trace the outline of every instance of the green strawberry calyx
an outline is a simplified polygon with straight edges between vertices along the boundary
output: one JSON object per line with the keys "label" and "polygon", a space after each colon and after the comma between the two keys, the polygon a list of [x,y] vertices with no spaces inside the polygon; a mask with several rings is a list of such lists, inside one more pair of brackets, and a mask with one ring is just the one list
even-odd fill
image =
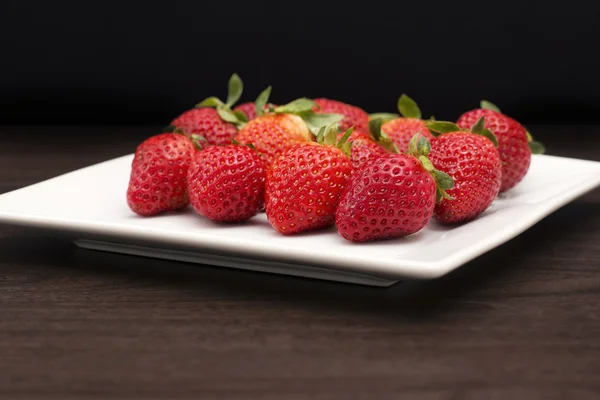
{"label": "green strawberry calyx", "polygon": [[471,128],[470,130],[465,130],[460,128],[459,126],[452,122],[444,121],[433,121],[426,123],[426,126],[435,137],[446,133],[457,132],[468,132],[486,137],[494,144],[494,146],[498,147],[498,142],[497,138],[494,133],[490,130],[484,127],[485,123],[485,117],[482,116]]}
{"label": "green strawberry calyx", "polygon": [[500,108],[493,103],[486,100],[481,100],[480,104],[480,108],[495,111],[499,113],[501,113],[501,112]]}
{"label": "green strawberry calyx", "polygon": [[[208,143],[208,140],[202,136],[197,134],[194,134],[189,137],[193,144],[196,149],[201,150],[205,148]],[[170,125],[162,129],[162,133],[170,133],[177,134],[185,136],[188,136],[184,129],[177,127],[173,125]]]}
{"label": "green strawberry calyx", "polygon": [[422,115],[421,111],[416,102],[405,94],[402,94],[398,100],[397,105],[399,111],[402,116],[406,118],[410,118],[421,119]]}
{"label": "green strawberry calyx", "polygon": [[400,153],[398,148],[391,140],[385,132],[381,129],[383,124],[387,121],[382,120],[384,119],[377,118],[369,121],[369,131],[372,137],[379,145],[387,150],[392,153],[396,154]]}
{"label": "green strawberry calyx", "polygon": [[218,98],[213,96],[205,99],[194,107],[197,108],[203,108],[207,107],[211,108],[215,108],[218,114],[222,120],[234,124],[239,129],[249,121],[247,117],[242,111],[233,111],[231,107],[239,100],[243,92],[243,83],[240,77],[235,72],[230,78],[228,84],[228,93],[226,102],[224,102]]}
{"label": "green strawberry calyx", "polygon": [[397,107],[400,114],[390,113],[375,113],[369,114],[369,121],[373,120],[380,119],[386,122],[402,117],[409,118],[422,119],[422,113],[416,102],[410,97],[403,93],[399,98],[397,102]]}
{"label": "green strawberry calyx", "polygon": [[313,135],[317,136],[321,129],[321,128],[336,124],[344,118],[344,115],[340,114],[317,113],[315,110],[320,108],[317,103],[310,99],[306,98],[299,98],[287,104],[276,107],[268,107],[272,109],[271,113],[278,114],[292,114],[301,117]]}
{"label": "green strawberry calyx", "polygon": [[352,141],[349,142],[348,140],[354,130],[354,127],[350,127],[342,136],[339,140],[337,138],[340,132],[337,122],[327,126],[321,127],[317,135],[316,139],[317,143],[325,145],[330,145],[342,150],[349,158],[351,154]]}
{"label": "green strawberry calyx", "polygon": [[[272,87],[268,86],[266,89],[261,92],[255,101],[255,111],[257,116],[261,116],[265,114],[265,107],[267,104],[271,93]],[[270,110],[272,107],[272,105],[269,105]]]}
{"label": "green strawberry calyx", "polygon": [[411,138],[409,145],[408,154],[418,159],[423,167],[432,177],[436,185],[436,202],[440,203],[443,199],[452,200],[454,199],[448,195],[446,191],[452,189],[454,185],[453,179],[447,174],[436,169],[428,158],[428,156],[431,150],[431,146],[429,140],[418,133]]}

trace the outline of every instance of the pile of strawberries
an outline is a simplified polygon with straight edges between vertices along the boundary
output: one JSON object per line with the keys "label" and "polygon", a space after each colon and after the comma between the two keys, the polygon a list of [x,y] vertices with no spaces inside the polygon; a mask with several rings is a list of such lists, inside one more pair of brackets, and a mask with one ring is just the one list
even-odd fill
{"label": "pile of strawberries", "polygon": [[443,224],[464,223],[475,218],[487,209],[499,193],[510,189],[519,183],[528,171],[532,153],[543,152],[543,146],[534,140],[521,124],[500,112],[492,103],[482,101],[481,108],[464,113],[456,123],[423,119],[417,104],[404,94],[398,101],[399,114],[379,113],[369,115],[362,109],[334,100],[301,98],[281,106],[269,103],[270,87],[261,93],[254,103],[246,103],[233,108],[243,92],[242,80],[234,73],[229,82],[229,93],[225,102],[212,96],[174,119],[164,133],[151,137],[138,146],[133,162],[127,197],[128,206],[138,215],[149,216],[191,205],[201,215],[216,222],[233,223],[245,221],[264,211],[273,228],[285,235],[325,228],[335,224],[340,235],[350,241],[361,242],[405,236],[420,231],[433,216]]}

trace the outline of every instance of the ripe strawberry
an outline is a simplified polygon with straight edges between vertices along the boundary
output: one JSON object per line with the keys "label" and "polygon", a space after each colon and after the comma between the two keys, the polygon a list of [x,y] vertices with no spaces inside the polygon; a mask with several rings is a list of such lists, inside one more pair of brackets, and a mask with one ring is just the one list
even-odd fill
{"label": "ripe strawberry", "polygon": [[164,133],[148,138],[138,146],[132,163],[132,167],[127,194],[127,201],[131,210],[140,215],[149,216],[168,210],[173,210],[185,207],[188,203],[188,194],[186,190],[186,177],[192,156],[195,150],[193,141],[184,135],[173,133]]}
{"label": "ripe strawberry", "polygon": [[[443,199],[435,208],[435,215],[442,223],[451,224],[472,220],[486,210],[497,196],[500,189],[502,178],[502,167],[499,153],[493,142],[489,137],[490,133],[483,131],[484,121],[483,117],[474,126],[471,132],[461,131],[458,126],[454,126],[454,132],[444,133],[432,142],[429,158],[435,168],[451,176],[454,181],[454,187],[446,192],[453,200]],[[430,129],[435,130],[436,123],[432,123]]]}
{"label": "ripe strawberry", "polygon": [[[344,118],[340,115],[332,114],[316,114],[312,110],[315,105],[313,101],[302,98],[283,106],[276,107],[272,113],[258,112],[259,116],[242,127],[234,139],[241,144],[253,144],[268,165],[272,163],[280,153],[293,144],[314,141],[314,136],[321,127],[336,122]],[[256,101],[256,110],[263,110],[268,98],[267,88]]]}
{"label": "ripe strawberry", "polygon": [[[354,130],[348,139],[348,142],[352,142],[351,153],[350,157],[353,168],[356,169],[361,168],[365,163],[374,158],[375,158],[388,153],[380,146],[366,133]],[[338,135],[338,141],[343,136],[343,132]]]}
{"label": "ripe strawberry", "polygon": [[351,127],[360,131],[367,132],[369,119],[368,114],[363,109],[339,101],[323,98],[318,98],[313,100],[320,106],[315,111],[319,113],[331,113],[344,115],[344,117],[340,123],[340,130],[345,131]]}
{"label": "ripe strawberry", "polygon": [[531,159],[532,149],[537,153],[543,152],[543,147],[540,143],[532,141],[531,137],[523,126],[513,119],[501,113],[499,109],[494,105],[486,101],[482,101],[480,109],[470,111],[462,115],[457,122],[458,126],[464,129],[470,129],[480,118],[485,117],[485,127],[495,134],[499,144],[498,149],[502,163],[502,184],[500,190],[502,192],[510,189],[519,183],[524,177],[528,171]]}
{"label": "ripe strawberry", "polygon": [[418,132],[427,139],[431,141],[434,137],[426,127],[426,122],[422,119],[422,114],[417,104],[411,98],[404,94],[402,94],[398,101],[398,108],[401,115],[382,113],[372,114],[370,117],[371,120],[380,119],[382,120],[381,130],[401,152],[407,152],[409,143],[413,136]]}
{"label": "ripe strawberry", "polygon": [[356,171],[349,181],[336,211],[335,217],[338,233],[347,240],[357,242],[396,238],[417,232],[423,228],[432,217],[437,195],[438,199],[447,196],[444,191],[452,187],[452,179],[442,172],[435,170],[427,158],[430,148],[429,142],[422,136],[414,135],[410,148],[410,154],[387,154],[372,160]]}
{"label": "ripe strawberry", "polygon": [[326,135],[324,127],[318,135],[318,143],[310,142],[293,145],[285,150],[273,163],[267,172],[266,189],[266,213],[269,221],[276,230],[285,235],[324,228],[333,224],[335,210],[342,192],[352,172],[352,166],[348,157],[350,146],[346,141],[351,133],[350,129],[336,144],[337,127],[329,126]]}
{"label": "ripe strawberry", "polygon": [[203,137],[209,145],[221,145],[230,144],[237,131],[237,126],[242,126],[244,122],[244,116],[231,110],[231,106],[240,98],[243,90],[243,85],[241,80],[237,74],[233,74],[229,81],[229,91],[226,103],[224,103],[216,97],[210,97],[195,106],[196,107],[183,113],[172,121],[168,128],[178,128],[184,131],[188,136],[195,135]]}
{"label": "ripe strawberry", "polygon": [[258,213],[264,204],[264,189],[266,173],[266,168],[256,151],[247,146],[231,144],[224,146],[211,146],[195,154],[187,176],[187,187],[192,205],[198,213],[214,221],[227,222],[237,222],[249,219]]}

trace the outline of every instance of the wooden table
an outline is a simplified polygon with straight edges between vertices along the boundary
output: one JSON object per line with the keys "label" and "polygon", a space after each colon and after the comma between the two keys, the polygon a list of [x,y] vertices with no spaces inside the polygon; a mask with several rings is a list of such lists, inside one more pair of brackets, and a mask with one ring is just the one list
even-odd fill
{"label": "wooden table", "polygon": [[[595,190],[558,211],[517,238],[437,281],[405,283],[382,289],[332,283],[80,250],[67,242],[21,228],[0,225],[0,399],[80,399],[84,398],[143,399],[205,398],[212,399],[483,399],[600,399],[600,190]],[[12,128],[0,127],[0,194],[88,165],[132,152],[140,139],[155,132],[151,127]],[[531,127],[538,138],[546,142],[550,154],[600,160],[600,127],[544,127]]]}

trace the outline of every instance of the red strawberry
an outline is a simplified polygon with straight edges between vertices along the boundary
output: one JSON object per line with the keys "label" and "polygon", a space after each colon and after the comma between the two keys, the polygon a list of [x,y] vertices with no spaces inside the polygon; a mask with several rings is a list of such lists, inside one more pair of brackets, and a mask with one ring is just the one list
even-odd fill
{"label": "red strawberry", "polygon": [[[372,139],[371,136],[366,133],[354,130],[348,140],[348,142],[352,142],[351,153],[351,161],[353,168],[357,169],[362,167],[367,161],[388,153]],[[343,132],[338,135],[338,141],[343,136]]]}
{"label": "red strawberry", "polygon": [[417,232],[423,228],[432,217],[437,193],[439,198],[446,195],[444,191],[452,186],[452,179],[442,172],[435,170],[426,157],[429,152],[429,143],[424,137],[415,135],[411,145],[411,155],[403,154],[387,154],[372,160],[356,171],[349,181],[335,214],[335,220],[339,234],[347,240],[358,242],[396,238]]}
{"label": "red strawberry", "polygon": [[264,188],[266,173],[266,168],[256,151],[247,146],[233,144],[224,146],[211,146],[195,154],[187,178],[187,187],[192,205],[198,213],[214,221],[227,222],[235,222],[247,220],[257,214],[264,204]]}
{"label": "red strawberry", "polygon": [[431,141],[434,137],[427,128],[425,121],[422,120],[422,114],[416,102],[406,95],[402,94],[398,101],[398,108],[402,117],[396,114],[389,114],[383,113],[373,114],[370,116],[371,120],[378,119],[382,119],[384,123],[381,126],[381,131],[386,134],[389,139],[397,148],[401,152],[407,152],[409,143],[415,134],[419,133],[427,139]]}
{"label": "red strawberry", "polygon": [[180,129],[187,135],[197,135],[205,138],[209,145],[221,145],[230,144],[237,131],[237,126],[241,126],[244,122],[245,116],[240,115],[231,110],[231,106],[240,98],[243,90],[243,85],[241,80],[237,74],[233,74],[229,81],[229,91],[226,103],[224,103],[216,97],[210,97],[195,106],[197,107],[187,111],[182,114],[173,120],[168,128],[174,127]]}
{"label": "red strawberry", "polygon": [[127,202],[132,211],[140,215],[149,216],[168,210],[173,210],[185,207],[188,203],[188,195],[186,189],[186,177],[192,156],[195,151],[194,145],[191,139],[183,135],[174,133],[165,133],[151,137],[138,146],[132,164],[130,180],[127,192]]}
{"label": "red strawberry", "polygon": [[361,108],[338,101],[324,98],[318,98],[313,100],[321,107],[314,110],[320,113],[331,113],[344,115],[344,117],[340,123],[340,130],[345,131],[351,127],[359,131],[367,132],[369,119],[368,114]]}
{"label": "red strawberry", "polygon": [[222,120],[215,109],[211,108],[195,108],[185,112],[171,122],[171,125],[181,129],[189,136],[196,135],[204,137],[209,145],[221,145],[231,143],[233,138],[237,132],[237,128],[232,124]]}
{"label": "red strawberry", "polygon": [[501,113],[499,109],[494,105],[486,101],[481,101],[482,108],[470,111],[462,115],[457,122],[458,126],[464,129],[470,129],[481,117],[485,117],[485,127],[494,133],[497,138],[499,144],[498,149],[502,163],[502,183],[500,191],[503,192],[510,189],[519,183],[524,177],[528,171],[531,159],[532,149],[537,153],[543,152],[543,148],[540,143],[532,141],[525,128],[515,120]]}
{"label": "red strawberry", "polygon": [[[272,163],[280,153],[293,144],[313,141],[314,135],[321,127],[341,120],[342,116],[334,114],[316,114],[311,109],[316,105],[313,101],[302,98],[283,106],[275,107],[274,112],[264,115],[260,115],[242,127],[234,139],[238,142],[244,144],[253,144],[268,165]],[[258,111],[263,108],[267,101],[268,95],[264,95],[269,89],[262,93],[256,101]]]}
{"label": "red strawberry", "polygon": [[283,234],[290,234],[323,228],[333,224],[335,210],[342,192],[352,172],[352,166],[348,157],[349,143],[345,143],[352,130],[349,130],[340,141],[336,143],[337,128],[328,127],[326,135],[323,129],[319,135],[318,143],[310,142],[293,145],[285,150],[273,163],[267,172],[266,189],[266,213],[269,221],[276,230]]}
{"label": "red strawberry", "polygon": [[443,223],[451,224],[472,220],[486,210],[497,196],[500,189],[502,178],[502,167],[499,153],[492,140],[482,135],[484,123],[483,118],[474,127],[473,132],[458,131],[458,125],[455,132],[445,133],[432,142],[429,158],[435,168],[451,176],[454,181],[454,187],[446,192],[453,200],[443,199],[435,208],[435,215]]}

